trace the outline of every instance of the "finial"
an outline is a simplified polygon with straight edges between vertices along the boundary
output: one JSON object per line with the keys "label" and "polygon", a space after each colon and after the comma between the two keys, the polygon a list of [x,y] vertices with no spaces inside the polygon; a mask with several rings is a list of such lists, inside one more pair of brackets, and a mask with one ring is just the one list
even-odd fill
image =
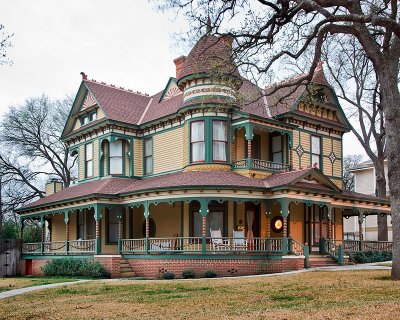
{"label": "finial", "polygon": [[82,75],[82,80],[87,80],[87,76],[84,72],[80,72],[81,77]]}
{"label": "finial", "polygon": [[207,35],[211,34],[212,29],[211,20],[210,16],[208,16],[207,22],[206,26],[207,25],[206,33]]}

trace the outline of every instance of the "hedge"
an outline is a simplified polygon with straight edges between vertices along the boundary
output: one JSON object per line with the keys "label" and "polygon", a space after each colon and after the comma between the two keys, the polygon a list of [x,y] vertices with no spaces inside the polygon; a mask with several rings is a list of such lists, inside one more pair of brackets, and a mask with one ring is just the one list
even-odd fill
{"label": "hedge", "polygon": [[76,276],[91,277],[100,278],[109,277],[109,275],[102,264],[97,261],[95,262],[91,260],[86,259],[74,258],[59,258],[47,262],[42,268],[43,273],[47,276]]}

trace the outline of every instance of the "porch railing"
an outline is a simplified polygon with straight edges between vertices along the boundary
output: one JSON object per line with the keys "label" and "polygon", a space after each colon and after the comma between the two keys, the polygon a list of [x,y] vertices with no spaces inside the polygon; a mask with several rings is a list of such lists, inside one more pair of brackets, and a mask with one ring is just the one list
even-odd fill
{"label": "porch railing", "polygon": [[300,255],[304,256],[304,266],[305,268],[309,268],[309,248],[308,246],[301,243],[296,240],[289,238],[288,247],[288,251],[293,254],[297,256],[301,256]]}
{"label": "porch railing", "polygon": [[339,265],[343,265],[344,263],[344,252],[343,245],[337,243],[333,240],[320,239],[320,253],[325,254],[326,254],[337,260],[337,261]]}
{"label": "porch railing", "polygon": [[285,163],[281,163],[263,160],[250,158],[246,158],[248,159],[244,159],[233,162],[232,166],[233,166],[234,169],[255,169],[268,171],[275,172],[282,172],[289,171],[290,169],[290,165]]}
{"label": "porch railing", "polygon": [[80,240],[58,241],[49,242],[27,243],[22,243],[22,254],[29,255],[63,255],[86,254],[94,254],[96,251],[96,242],[95,238],[90,240]]}
{"label": "porch railing", "polygon": [[353,240],[331,240],[334,241],[336,245],[337,244],[342,244],[344,249],[344,252],[373,251],[386,251],[391,252],[393,247],[393,242],[385,241],[375,241]]}

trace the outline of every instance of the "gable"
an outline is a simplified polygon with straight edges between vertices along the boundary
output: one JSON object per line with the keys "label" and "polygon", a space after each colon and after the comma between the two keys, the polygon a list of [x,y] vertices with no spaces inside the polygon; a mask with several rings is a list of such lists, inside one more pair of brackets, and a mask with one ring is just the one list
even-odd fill
{"label": "gable", "polygon": [[170,99],[182,93],[182,92],[177,85],[176,79],[172,77],[171,77],[168,82],[160,98],[159,103]]}

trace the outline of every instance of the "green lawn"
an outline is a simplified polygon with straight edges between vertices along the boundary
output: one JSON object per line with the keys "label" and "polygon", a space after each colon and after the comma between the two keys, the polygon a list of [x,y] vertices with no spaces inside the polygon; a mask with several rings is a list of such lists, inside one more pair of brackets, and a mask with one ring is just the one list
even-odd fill
{"label": "green lawn", "polygon": [[61,277],[54,277],[56,278],[50,277],[11,277],[9,278],[0,278],[0,292],[26,287],[58,283],[74,281],[76,279]]}
{"label": "green lawn", "polygon": [[349,271],[337,272],[319,271],[290,275],[267,277],[165,281],[105,281],[101,280],[49,289],[10,298],[0,300],[0,319],[148,319],[295,319],[383,319],[387,320],[400,319],[400,282],[390,281],[390,271],[377,270],[375,271]]}

